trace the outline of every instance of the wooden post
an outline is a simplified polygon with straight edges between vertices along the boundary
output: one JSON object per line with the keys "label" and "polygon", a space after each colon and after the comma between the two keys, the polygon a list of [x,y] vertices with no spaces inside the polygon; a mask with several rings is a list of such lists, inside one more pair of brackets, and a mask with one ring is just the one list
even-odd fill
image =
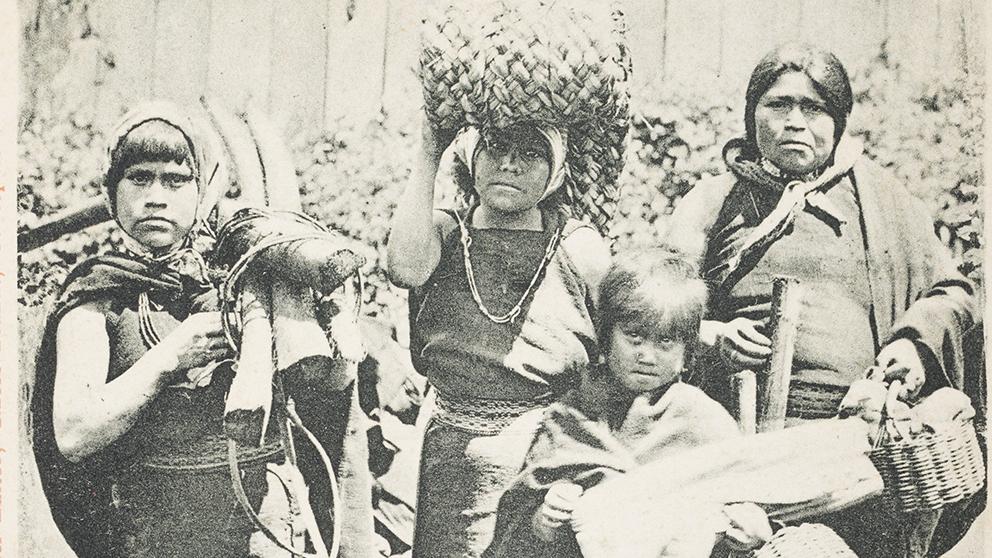
{"label": "wooden post", "polygon": [[738,414],[737,418],[740,429],[746,435],[751,435],[756,433],[757,379],[755,372],[751,370],[742,370],[732,376],[733,391],[736,395],[737,401],[736,400]]}
{"label": "wooden post", "polygon": [[776,276],[773,280],[772,305],[769,326],[772,352],[767,369],[762,377],[762,387],[759,392],[757,428],[759,432],[765,432],[783,429],[785,420],[797,328],[801,308],[802,290],[797,278],[783,276]]}

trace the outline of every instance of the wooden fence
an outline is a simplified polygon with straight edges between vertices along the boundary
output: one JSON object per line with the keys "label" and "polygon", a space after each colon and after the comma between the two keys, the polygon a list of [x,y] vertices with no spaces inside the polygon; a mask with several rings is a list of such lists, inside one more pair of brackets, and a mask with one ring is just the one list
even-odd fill
{"label": "wooden fence", "polygon": [[[89,41],[77,41],[62,75],[67,87],[88,88],[101,126],[134,101],[154,95],[190,103],[205,92],[237,107],[250,97],[270,111],[276,122],[291,128],[326,126],[344,114],[365,118],[420,101],[414,69],[422,0],[106,0],[89,2]],[[907,79],[951,78],[963,71],[984,72],[986,27],[983,0],[628,0],[621,2],[628,16],[630,44],[634,59],[635,91],[661,79],[696,88],[741,89],[758,58],[773,45],[790,39],[815,42],[833,50],[850,69],[856,69],[877,53],[884,40],[892,57],[903,65]],[[51,0],[21,0],[22,17],[29,16]]]}

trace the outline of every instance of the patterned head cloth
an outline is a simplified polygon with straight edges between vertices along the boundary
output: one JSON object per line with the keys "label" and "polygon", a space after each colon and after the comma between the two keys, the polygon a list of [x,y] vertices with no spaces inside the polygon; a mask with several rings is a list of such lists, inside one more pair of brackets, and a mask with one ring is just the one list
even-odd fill
{"label": "patterned head cloth", "polygon": [[[567,149],[567,135],[557,128],[543,125],[536,125],[535,128],[544,139],[549,149],[550,157],[550,174],[541,201],[545,200],[552,194],[562,187],[568,172],[566,163]],[[466,126],[459,131],[452,143],[452,149],[456,158],[464,164],[470,173],[474,178],[474,161],[481,142],[481,134],[475,126]]]}

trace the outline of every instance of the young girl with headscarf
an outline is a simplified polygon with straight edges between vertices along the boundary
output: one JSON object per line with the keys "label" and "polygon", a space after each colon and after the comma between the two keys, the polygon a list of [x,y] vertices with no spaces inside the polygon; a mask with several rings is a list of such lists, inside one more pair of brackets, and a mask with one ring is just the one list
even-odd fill
{"label": "young girl with headscarf", "polygon": [[[207,222],[216,201],[217,186],[212,180],[219,163],[208,158],[205,130],[172,104],[156,102],[143,105],[128,114],[109,140],[104,188],[110,213],[123,233],[123,250],[89,259],[73,269],[64,285],[48,323],[38,361],[36,387],[32,403],[34,447],[42,482],[58,526],[79,556],[219,556],[284,555],[259,533],[233,496],[223,433],[224,398],[233,376],[231,353],[222,331],[217,292],[200,251],[200,241],[211,237]],[[292,531],[288,502],[282,490],[269,491],[267,467],[278,467],[284,456],[277,438],[271,437],[260,447],[241,451],[237,457],[248,496],[274,532],[288,540]]]}
{"label": "young girl with headscarf", "polygon": [[436,389],[436,408],[427,426],[422,450],[414,557],[479,556],[491,541],[499,497],[520,467],[532,433],[510,424],[526,411],[546,406],[577,380],[577,371],[588,363],[596,342],[591,313],[596,287],[609,262],[609,248],[596,231],[569,217],[565,204],[567,138],[563,132],[549,126],[521,124],[499,131],[481,131],[468,126],[458,134],[450,146],[472,203],[466,212],[434,209],[434,184],[444,145],[439,145],[429,124],[425,123],[421,157],[413,179],[398,203],[388,247],[388,272],[393,283],[411,289],[411,350],[416,368]]}

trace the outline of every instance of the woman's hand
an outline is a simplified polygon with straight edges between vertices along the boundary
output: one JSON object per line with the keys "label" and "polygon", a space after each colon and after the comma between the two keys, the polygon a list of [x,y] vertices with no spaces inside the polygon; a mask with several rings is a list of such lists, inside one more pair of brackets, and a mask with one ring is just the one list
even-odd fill
{"label": "woman's hand", "polygon": [[838,415],[842,418],[857,416],[866,422],[875,431],[881,421],[887,395],[887,387],[880,381],[868,378],[856,380],[851,385],[840,404]]}
{"label": "woman's hand", "polygon": [[897,379],[903,383],[897,398],[904,401],[918,394],[926,379],[925,368],[915,344],[911,339],[895,339],[880,350],[876,358],[876,363],[883,378],[872,377],[887,383]]}
{"label": "woman's hand", "polygon": [[184,372],[223,358],[229,354],[229,349],[223,332],[220,312],[204,312],[190,315],[162,340],[154,349],[160,358],[166,359],[169,366],[177,372]]}
{"label": "woman's hand", "polygon": [[739,317],[727,323],[717,322],[715,341],[719,349],[721,359],[735,371],[763,366],[768,360],[771,354],[771,340],[758,329],[763,327],[761,322],[743,317]]}
{"label": "woman's hand", "polygon": [[540,539],[549,542],[556,538],[561,527],[570,520],[572,514],[583,492],[581,485],[565,482],[552,484],[546,495],[542,506],[534,516],[533,527],[536,534]]}
{"label": "woman's hand", "polygon": [[759,548],[772,537],[772,532],[767,515],[763,509],[752,503],[739,503],[724,506],[723,510],[731,526],[725,532],[725,540],[728,546],[734,550],[745,552]]}

